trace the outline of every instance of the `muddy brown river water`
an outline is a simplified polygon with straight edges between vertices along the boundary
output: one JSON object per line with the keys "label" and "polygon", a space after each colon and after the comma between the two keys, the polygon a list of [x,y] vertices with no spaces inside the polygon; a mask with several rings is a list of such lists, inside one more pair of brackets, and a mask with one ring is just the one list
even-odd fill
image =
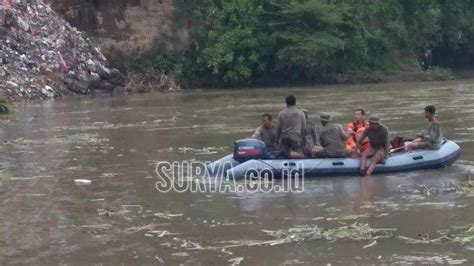
{"label": "muddy brown river water", "polygon": [[[408,264],[474,264],[474,192],[457,189],[474,171],[474,79],[438,83],[413,83],[250,90],[188,91],[177,94],[153,94],[64,100],[16,105],[13,113],[1,121],[0,165],[3,170],[0,184],[0,264],[85,265],[97,264],[112,265],[223,265]],[[298,105],[310,111],[310,119],[317,125],[318,112],[330,112],[338,122],[348,123],[354,108],[361,107],[379,115],[391,131],[391,135],[412,136],[426,129],[423,113],[424,105],[435,104],[438,108],[445,136],[457,142],[463,150],[463,155],[455,165],[444,169],[382,175],[361,178],[355,176],[306,179],[303,193],[175,193],[159,193],[156,189],[155,165],[157,161],[215,160],[231,152],[233,140],[249,136],[260,123],[262,112],[276,113],[283,108],[284,97],[290,92],[296,94]],[[76,185],[75,179],[92,180],[90,185]],[[378,234],[374,229],[388,229]]]}

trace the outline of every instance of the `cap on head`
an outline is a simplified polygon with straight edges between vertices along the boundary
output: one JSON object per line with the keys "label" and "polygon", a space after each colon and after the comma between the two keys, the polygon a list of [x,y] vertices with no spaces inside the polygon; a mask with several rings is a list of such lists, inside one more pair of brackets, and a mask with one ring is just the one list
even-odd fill
{"label": "cap on head", "polygon": [[333,119],[334,118],[330,115],[325,113],[321,113],[323,114],[320,114],[320,120],[324,122],[331,122]]}
{"label": "cap on head", "polygon": [[369,122],[375,124],[380,124],[380,118],[377,116],[372,116],[369,118]]}

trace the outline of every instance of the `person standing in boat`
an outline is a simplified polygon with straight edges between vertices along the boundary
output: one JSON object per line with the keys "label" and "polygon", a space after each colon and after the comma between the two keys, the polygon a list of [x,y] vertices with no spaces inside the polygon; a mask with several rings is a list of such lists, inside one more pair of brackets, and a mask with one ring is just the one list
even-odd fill
{"label": "person standing in boat", "polygon": [[[361,156],[360,163],[360,175],[372,175],[376,167],[376,163],[384,163],[388,157],[390,146],[389,137],[389,133],[388,128],[380,123],[380,118],[376,116],[371,116],[369,119],[369,126],[358,140],[356,143],[355,150],[359,149],[365,139],[368,138],[371,147],[363,152]],[[371,163],[366,171],[368,157],[371,158]]]}
{"label": "person standing in boat", "polygon": [[418,149],[423,149],[436,150],[440,148],[443,142],[443,136],[440,124],[436,116],[436,109],[434,105],[429,105],[425,107],[425,118],[429,121],[428,133],[427,135],[419,134],[415,140],[408,147],[413,150]]}
{"label": "person standing in boat", "polygon": [[312,153],[313,157],[322,158],[340,158],[350,156],[346,150],[346,145],[347,137],[342,125],[337,123],[333,123],[333,117],[328,114],[321,114],[320,119],[322,127],[319,133],[320,137],[320,143],[322,148],[313,149]]}
{"label": "person standing in boat", "polygon": [[296,99],[294,95],[289,95],[285,99],[287,107],[279,113],[278,118],[278,122],[277,135],[279,143],[281,148],[289,153],[289,158],[294,159],[300,159],[304,158],[303,148],[304,146],[304,137],[306,130],[306,119],[304,114],[302,110],[296,107]]}
{"label": "person standing in boat", "polygon": [[278,150],[278,146],[277,131],[276,127],[273,125],[272,121],[272,117],[270,114],[266,113],[262,116],[263,119],[262,126],[258,127],[251,137],[251,138],[256,139],[258,139],[264,142],[269,152],[273,152],[277,150]]}
{"label": "person standing in boat", "polygon": [[315,128],[314,124],[309,120],[308,115],[308,111],[304,109],[302,109],[302,110],[305,115],[306,121],[307,121],[306,126],[306,131],[304,137],[305,144],[304,148],[304,152],[305,156],[312,157],[313,157],[313,153],[321,148],[319,139],[319,135]]}
{"label": "person standing in boat", "polygon": [[346,148],[349,153],[355,153],[353,152],[361,153],[370,148],[370,144],[367,138],[363,140],[360,146],[359,150],[355,150],[356,143],[360,138],[364,132],[367,127],[368,129],[369,123],[366,118],[364,109],[356,109],[354,115],[354,121],[348,124],[346,129],[346,133],[348,137]]}

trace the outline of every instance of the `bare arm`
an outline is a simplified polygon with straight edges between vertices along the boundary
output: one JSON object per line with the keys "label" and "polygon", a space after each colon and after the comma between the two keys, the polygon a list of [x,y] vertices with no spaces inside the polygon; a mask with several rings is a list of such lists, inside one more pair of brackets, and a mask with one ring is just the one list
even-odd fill
{"label": "bare arm", "polygon": [[354,150],[356,150],[357,151],[364,140],[367,138],[368,134],[368,128],[367,128],[359,139],[357,140],[356,145]]}
{"label": "bare arm", "polygon": [[256,139],[261,139],[262,127],[258,127],[251,137],[251,138]]}
{"label": "bare arm", "polygon": [[349,123],[347,126],[346,131],[345,129],[345,134],[347,138],[348,139],[352,137],[356,132],[354,130],[354,125],[353,123]]}

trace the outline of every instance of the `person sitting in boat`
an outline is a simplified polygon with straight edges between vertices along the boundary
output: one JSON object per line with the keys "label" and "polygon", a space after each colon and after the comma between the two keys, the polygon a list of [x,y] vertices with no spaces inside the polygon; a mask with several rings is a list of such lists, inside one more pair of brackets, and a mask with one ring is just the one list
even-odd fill
{"label": "person sitting in boat", "polygon": [[308,115],[308,111],[304,109],[302,109],[302,110],[305,115],[306,120],[307,122],[306,126],[306,130],[304,138],[305,143],[304,146],[304,152],[305,156],[310,157],[314,157],[313,154],[314,153],[321,149],[322,147],[320,146],[319,135],[315,128],[314,124],[309,120]]}
{"label": "person sitting in boat", "polygon": [[421,134],[417,135],[417,139],[414,140],[408,147],[413,150],[418,149],[423,149],[436,150],[440,148],[443,142],[443,136],[440,124],[436,116],[436,109],[434,105],[429,105],[425,107],[425,117],[429,123],[428,130],[428,134],[426,135]]}
{"label": "person sitting in boat", "polygon": [[321,114],[320,119],[322,127],[319,131],[321,148],[313,149],[312,154],[313,157],[322,158],[339,158],[346,157],[349,155],[346,149],[346,145],[347,137],[342,125],[334,122],[332,116],[328,114]]}
{"label": "person sitting in boat", "polygon": [[[355,151],[359,149],[366,137],[370,143],[370,148],[364,151],[361,156],[360,163],[360,175],[372,175],[376,167],[376,163],[384,163],[388,157],[390,146],[389,137],[389,133],[388,128],[380,123],[380,118],[376,116],[371,116],[369,119],[369,126],[358,140],[356,143]],[[371,163],[368,169],[366,170],[368,158],[371,158]]]}
{"label": "person sitting in boat", "polygon": [[358,151],[355,150],[356,143],[360,137],[361,137],[365,130],[369,125],[369,123],[365,115],[365,111],[362,109],[356,109],[354,114],[354,118],[353,122],[352,122],[347,125],[346,132],[348,139],[346,144],[346,148],[349,153],[353,153],[356,152],[361,153],[370,148],[370,144],[368,139],[363,140]]}
{"label": "person sitting in boat", "polygon": [[273,124],[272,121],[272,117],[270,114],[266,113],[262,116],[263,120],[262,125],[256,129],[256,130],[251,137],[251,138],[256,139],[258,139],[264,142],[269,152],[272,152],[278,150],[278,145],[277,132],[276,128]]}
{"label": "person sitting in boat", "polygon": [[292,95],[288,95],[285,100],[287,107],[279,113],[278,117],[278,121],[277,136],[282,150],[288,151],[290,159],[303,159],[304,157],[303,148],[304,138],[303,138],[306,131],[306,119],[304,114],[302,110],[296,107],[296,98]]}

